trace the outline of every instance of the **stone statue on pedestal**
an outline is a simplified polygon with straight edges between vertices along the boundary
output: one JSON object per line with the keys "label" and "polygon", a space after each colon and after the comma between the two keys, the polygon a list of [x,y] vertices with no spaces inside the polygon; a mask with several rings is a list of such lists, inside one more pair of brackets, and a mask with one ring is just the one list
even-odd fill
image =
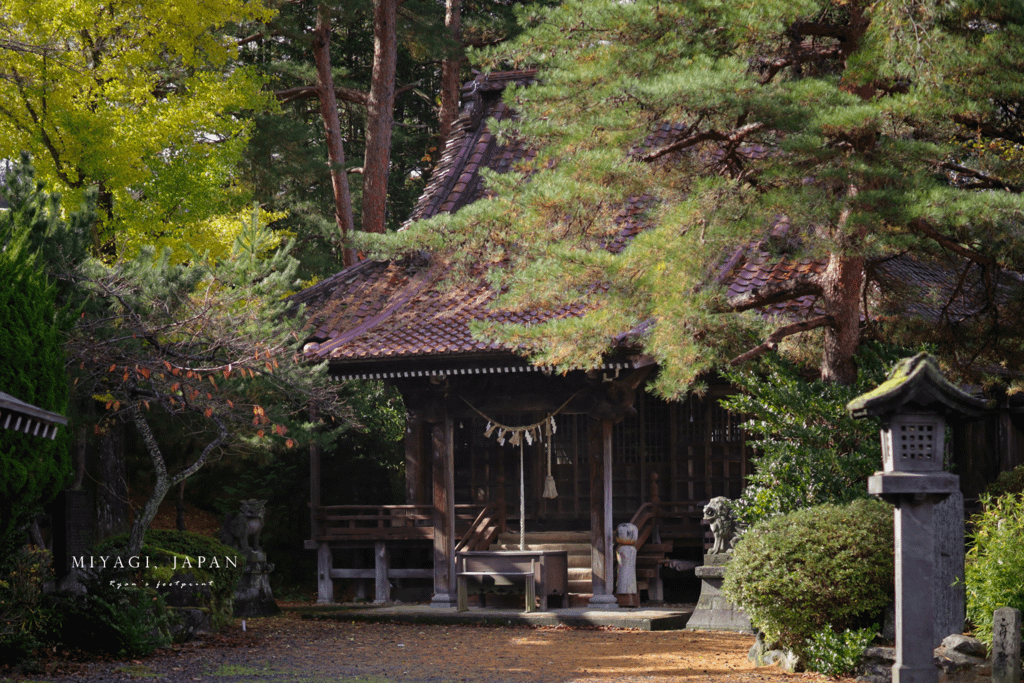
{"label": "stone statue on pedestal", "polygon": [[247,561],[244,572],[235,589],[234,612],[235,617],[246,617],[267,616],[279,613],[280,609],[274,599],[269,582],[269,575],[274,569],[274,565],[266,561],[266,555],[260,545],[260,536],[264,523],[266,500],[241,500],[241,513],[229,513],[225,518],[220,535],[221,542],[237,549],[245,555]]}
{"label": "stone statue on pedestal", "polygon": [[618,573],[616,583],[616,598],[621,607],[639,607],[639,596],[637,584],[636,571],[638,528],[631,522],[618,525],[616,532]]}
{"label": "stone statue on pedestal", "polygon": [[743,611],[732,604],[721,590],[728,560],[739,535],[739,530],[729,499],[720,496],[712,499],[704,508],[704,520],[710,524],[714,539],[713,546],[704,558],[704,565],[695,568],[695,575],[702,580],[701,592],[696,609],[687,624],[687,629],[699,629],[753,632],[748,616]]}

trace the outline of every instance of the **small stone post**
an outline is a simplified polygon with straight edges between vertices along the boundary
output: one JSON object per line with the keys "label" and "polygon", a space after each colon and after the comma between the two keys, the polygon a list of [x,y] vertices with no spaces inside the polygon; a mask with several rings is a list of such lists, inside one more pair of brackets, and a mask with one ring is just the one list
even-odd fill
{"label": "small stone post", "polygon": [[1021,612],[1015,608],[1003,607],[995,610],[993,618],[992,671],[992,683],[1021,683]]}
{"label": "small stone post", "polygon": [[938,670],[933,662],[936,624],[934,605],[935,548],[933,522],[933,508],[935,504],[959,489],[959,477],[943,471],[946,417],[981,415],[985,403],[961,391],[943,377],[934,358],[923,353],[899,362],[882,385],[850,402],[847,407],[853,417],[879,416],[882,420],[883,470],[869,478],[868,491],[894,504],[896,621],[896,662],[893,668],[893,683],[938,683]]}
{"label": "small stone post", "polygon": [[616,531],[618,573],[616,583],[616,597],[620,607],[639,607],[639,597],[636,574],[638,530],[637,526],[631,523],[618,524]]}

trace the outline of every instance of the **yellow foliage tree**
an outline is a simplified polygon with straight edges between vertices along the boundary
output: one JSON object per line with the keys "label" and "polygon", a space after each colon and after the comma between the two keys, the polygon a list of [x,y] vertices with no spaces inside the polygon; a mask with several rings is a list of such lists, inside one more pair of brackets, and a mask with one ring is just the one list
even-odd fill
{"label": "yellow foliage tree", "polygon": [[5,0],[0,6],[0,157],[17,158],[22,149],[32,153],[40,175],[74,199],[89,186],[98,187],[102,223],[94,227],[93,246],[109,255],[136,253],[141,244],[180,239],[201,252],[222,242],[217,217],[235,213],[249,200],[233,179],[251,124],[249,113],[272,106],[255,71],[237,66],[237,40],[230,32],[241,23],[266,21],[273,14],[258,0],[149,0],[133,3],[62,0]]}

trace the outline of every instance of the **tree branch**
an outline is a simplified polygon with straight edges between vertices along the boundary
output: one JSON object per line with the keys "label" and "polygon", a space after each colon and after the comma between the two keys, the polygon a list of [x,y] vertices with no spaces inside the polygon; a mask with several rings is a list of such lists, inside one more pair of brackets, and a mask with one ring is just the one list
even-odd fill
{"label": "tree branch", "polygon": [[934,240],[944,248],[982,266],[988,266],[992,265],[996,262],[993,257],[985,256],[963,246],[952,239],[940,233],[923,218],[918,218],[913,220],[909,224],[910,228]]}
{"label": "tree branch", "polygon": [[757,122],[744,125],[727,134],[716,131],[707,131],[695,134],[690,134],[696,123],[681,133],[682,138],[651,152],[640,156],[641,161],[650,162],[675,151],[690,147],[705,141],[714,141],[736,143],[740,143],[750,134],[764,127],[764,123]]}
{"label": "tree branch", "polygon": [[823,291],[820,274],[803,274],[782,281],[769,283],[760,288],[756,288],[748,293],[729,299],[725,310],[733,312],[739,312],[776,304],[809,295],[821,295]]}
{"label": "tree branch", "polygon": [[[279,91],[275,91],[274,96],[283,104],[299,100],[312,99],[319,97],[319,91],[318,86],[298,86]],[[368,94],[358,90],[335,86],[335,97],[341,100],[358,104],[365,106],[368,98]]]}
{"label": "tree branch", "polygon": [[818,317],[790,324],[777,329],[761,344],[729,361],[730,365],[735,366],[743,363],[774,349],[781,340],[789,336],[802,332],[834,324],[832,316],[824,315]]}
{"label": "tree branch", "polygon": [[943,162],[938,164],[940,168],[957,173],[959,175],[968,177],[980,181],[967,186],[967,189],[999,189],[1008,191],[1017,194],[1024,193],[1024,187],[1010,184],[976,170],[961,165],[953,162]]}

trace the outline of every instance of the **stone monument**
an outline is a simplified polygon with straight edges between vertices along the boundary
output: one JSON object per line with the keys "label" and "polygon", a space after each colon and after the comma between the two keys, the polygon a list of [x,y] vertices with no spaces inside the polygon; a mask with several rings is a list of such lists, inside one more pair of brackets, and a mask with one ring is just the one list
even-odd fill
{"label": "stone monument", "polygon": [[846,408],[853,417],[879,416],[882,422],[883,471],[869,478],[868,491],[894,504],[896,621],[896,662],[893,666],[893,683],[937,683],[939,671],[933,662],[933,647],[948,634],[935,632],[948,626],[948,619],[936,619],[936,606],[943,603],[937,599],[936,580],[944,581],[935,541],[935,505],[959,490],[959,477],[944,470],[946,417],[981,416],[985,402],[961,391],[943,377],[934,358],[923,353],[899,362],[882,385],[850,402]]}
{"label": "stone monument", "polygon": [[714,536],[714,542],[710,552],[705,554],[704,565],[695,568],[695,575],[702,580],[700,597],[694,612],[686,625],[686,629],[719,630],[754,633],[749,618],[743,611],[731,603],[722,591],[726,566],[738,535],[738,530],[729,499],[720,496],[712,499],[704,508],[704,520],[709,522]]}
{"label": "stone monument", "polygon": [[639,607],[639,594],[637,585],[636,570],[638,531],[637,526],[631,523],[618,524],[616,532],[618,573],[616,581],[616,597],[620,607]]}
{"label": "stone monument", "polygon": [[243,553],[246,559],[246,566],[235,590],[234,609],[234,617],[251,617],[275,615],[281,611],[273,596],[269,581],[269,575],[274,569],[274,565],[268,562],[264,551],[260,546],[260,535],[263,528],[266,500],[241,500],[241,513],[229,513],[225,518],[220,535],[221,542],[237,549]]}

